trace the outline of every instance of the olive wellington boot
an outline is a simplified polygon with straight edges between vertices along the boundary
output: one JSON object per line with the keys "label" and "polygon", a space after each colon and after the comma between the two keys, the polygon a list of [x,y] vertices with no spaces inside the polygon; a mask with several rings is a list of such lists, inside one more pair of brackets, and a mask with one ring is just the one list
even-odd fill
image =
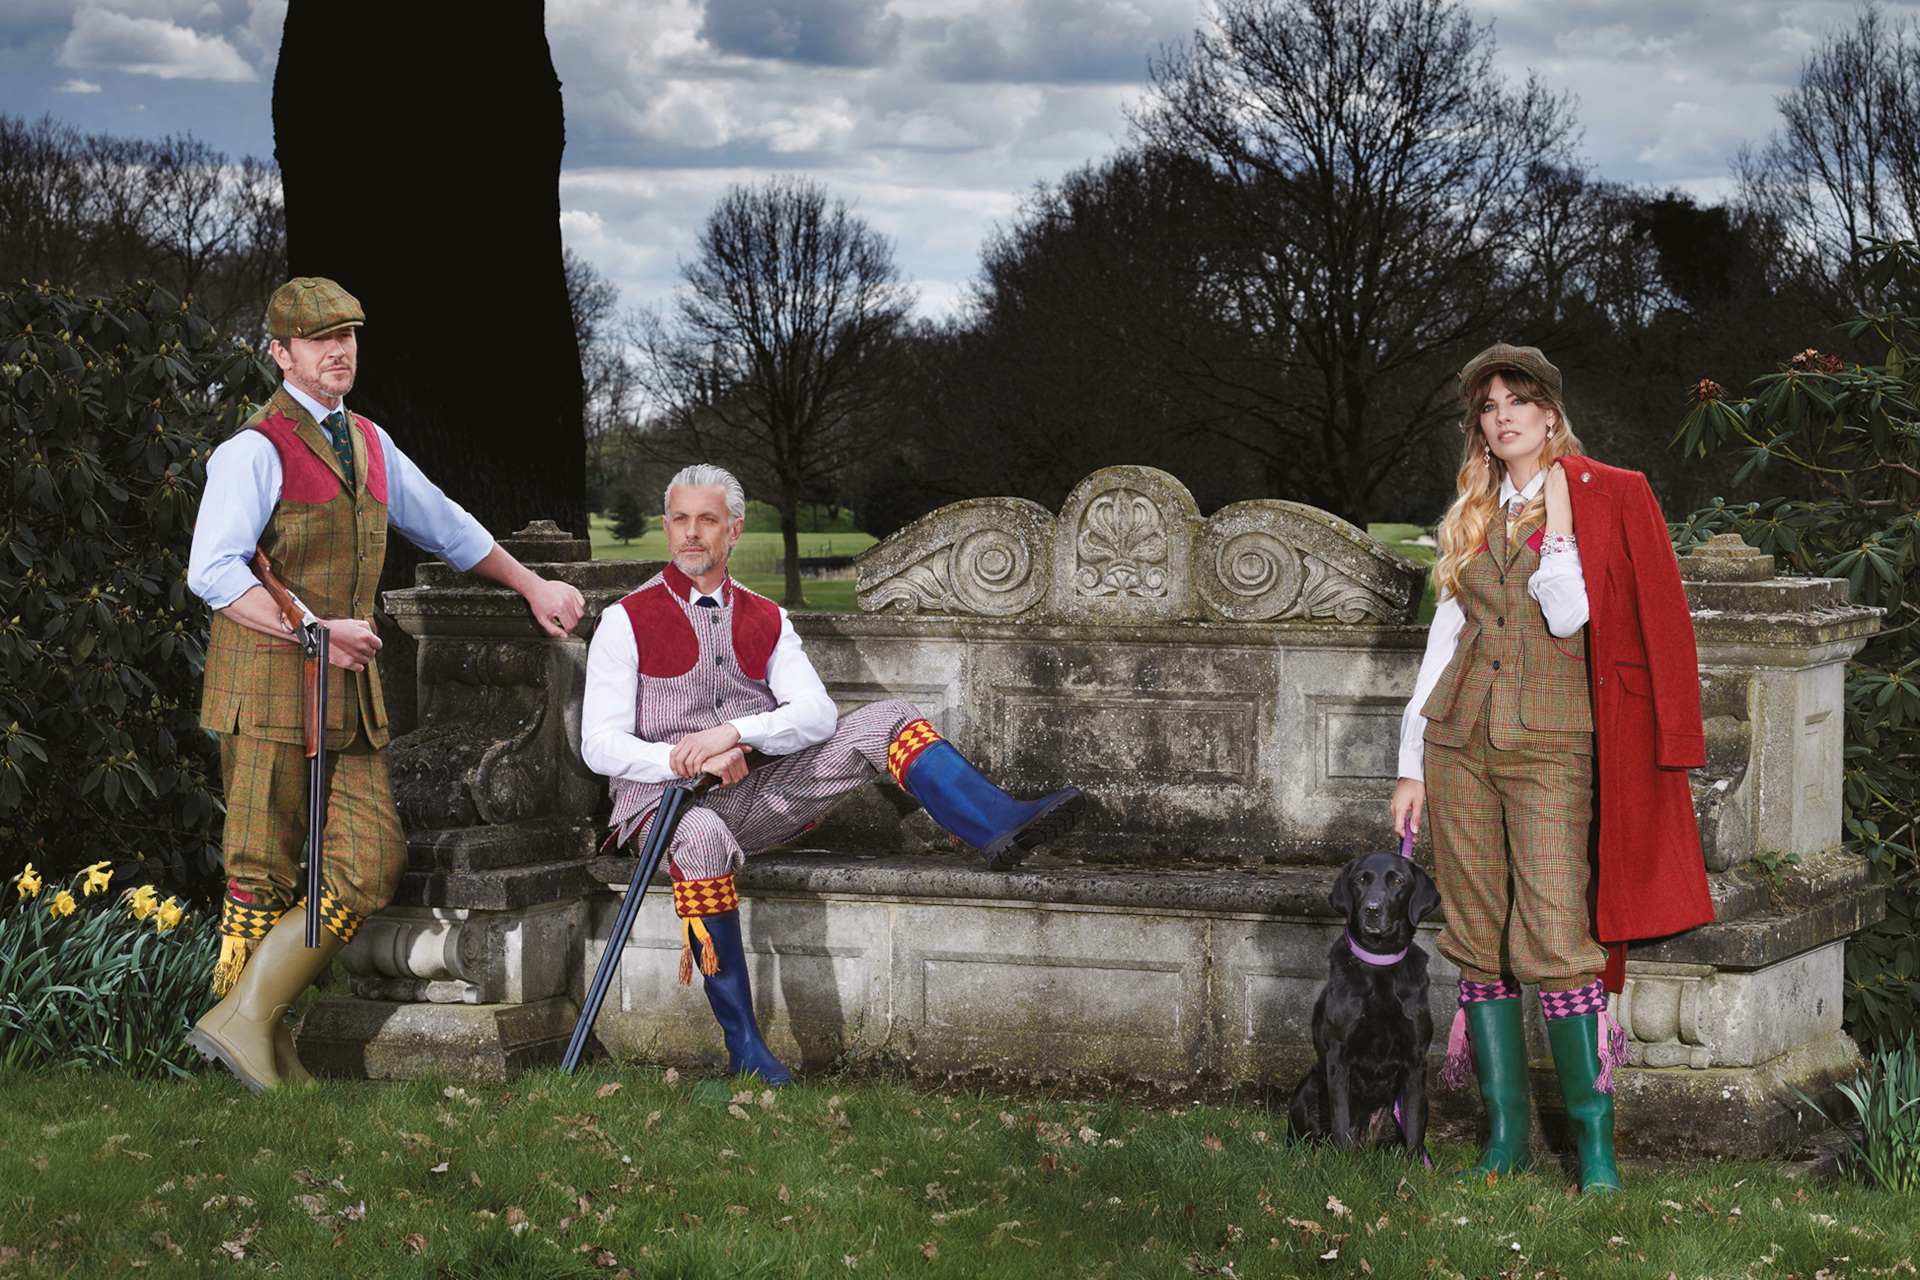
{"label": "olive wellington boot", "polygon": [[1610,1192],[1620,1190],[1622,1185],[1615,1158],[1613,1095],[1596,1087],[1601,1072],[1599,1014],[1586,1015],[1548,1019],[1546,1025],[1580,1165],[1580,1187],[1583,1192]]}
{"label": "olive wellington boot", "polygon": [[289,1006],[337,955],[345,944],[329,931],[322,930],[320,947],[306,948],[304,910],[291,910],[283,914],[254,951],[234,988],[189,1032],[188,1044],[209,1060],[225,1066],[250,1090],[258,1092],[306,1075],[293,1054],[291,1040],[287,1039],[286,1056],[299,1073],[282,1072],[277,1065],[276,1038],[284,1034],[283,1019]]}
{"label": "olive wellington boot", "polygon": [[1484,1179],[1490,1172],[1504,1175],[1526,1169],[1531,1164],[1529,1075],[1520,998],[1514,997],[1465,1003],[1478,1086],[1489,1116],[1489,1141],[1479,1161],[1458,1175],[1463,1180]]}

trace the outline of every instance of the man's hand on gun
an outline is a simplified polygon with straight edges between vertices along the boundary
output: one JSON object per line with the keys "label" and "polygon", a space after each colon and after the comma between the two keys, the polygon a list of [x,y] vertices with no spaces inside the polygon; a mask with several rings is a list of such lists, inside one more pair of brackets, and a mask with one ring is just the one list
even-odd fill
{"label": "man's hand on gun", "polygon": [[669,763],[677,777],[692,777],[700,773],[709,773],[719,778],[721,786],[733,785],[745,777],[748,771],[745,759],[746,749],[739,746],[739,731],[732,724],[721,724],[714,728],[687,735],[672,748]]}
{"label": "man's hand on gun", "polygon": [[330,665],[356,672],[362,670],[384,644],[370,622],[353,619],[331,619],[322,622],[329,635],[329,655]]}

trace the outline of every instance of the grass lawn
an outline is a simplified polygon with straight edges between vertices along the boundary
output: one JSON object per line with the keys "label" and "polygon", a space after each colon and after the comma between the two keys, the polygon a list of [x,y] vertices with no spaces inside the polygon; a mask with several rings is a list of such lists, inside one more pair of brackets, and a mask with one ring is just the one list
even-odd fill
{"label": "grass lawn", "polygon": [[[784,592],[784,578],[774,574],[775,559],[783,554],[780,533],[745,533],[738,544],[730,566],[734,577],[749,589],[778,601]],[[590,517],[594,557],[605,559],[667,559],[667,544],[664,532],[656,526],[629,544],[622,544],[610,534],[608,518],[598,513]],[[803,588],[806,598],[805,611],[858,612],[854,581],[848,580],[806,581]],[[800,535],[801,555],[854,555],[875,544],[876,538],[856,531]]]}
{"label": "grass lawn", "polygon": [[[1854,1187],[1799,1186],[1768,1166],[1722,1164],[1686,1171],[1628,1171],[1625,1195],[1578,1199],[1558,1168],[1471,1187],[1378,1153],[1357,1158],[1274,1143],[1285,1119],[1260,1109],[1180,1107],[1157,1111],[1064,1095],[1045,1101],[850,1080],[798,1084],[773,1095],[678,1079],[657,1069],[598,1067],[573,1080],[542,1071],[503,1087],[422,1082],[384,1087],[331,1082],[307,1094],[254,1099],[223,1075],[170,1084],[73,1073],[0,1075],[0,1277],[110,1277],[268,1272],[287,1277],[833,1276],[1024,1277],[1323,1276],[1424,1277],[1850,1277],[1912,1275],[1920,1201]],[[1441,1150],[1440,1168],[1454,1167],[1467,1153]]]}

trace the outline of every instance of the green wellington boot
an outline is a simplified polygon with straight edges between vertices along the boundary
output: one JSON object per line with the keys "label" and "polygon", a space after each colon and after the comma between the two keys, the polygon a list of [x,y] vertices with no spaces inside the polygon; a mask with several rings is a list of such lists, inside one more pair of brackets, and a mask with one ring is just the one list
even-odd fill
{"label": "green wellington boot", "polygon": [[323,929],[319,948],[306,948],[304,910],[285,912],[255,950],[234,989],[197,1023],[187,1042],[207,1059],[225,1065],[248,1088],[256,1093],[283,1083],[311,1083],[293,1053],[290,1035],[283,1051],[298,1073],[279,1069],[276,1039],[286,1034],[283,1021],[287,1008],[331,962],[345,944]]}
{"label": "green wellington boot", "polygon": [[1614,1139],[1614,1098],[1598,1086],[1604,1069],[1600,1052],[1598,1013],[1547,1019],[1546,1026],[1580,1164],[1581,1191],[1610,1192],[1622,1189],[1616,1162]]}
{"label": "green wellington boot", "polygon": [[1471,1002],[1461,1006],[1466,1014],[1479,1089],[1489,1115],[1489,1140],[1479,1162],[1459,1173],[1461,1179],[1484,1180],[1489,1173],[1504,1175],[1526,1169],[1531,1163],[1529,1077],[1520,997]]}

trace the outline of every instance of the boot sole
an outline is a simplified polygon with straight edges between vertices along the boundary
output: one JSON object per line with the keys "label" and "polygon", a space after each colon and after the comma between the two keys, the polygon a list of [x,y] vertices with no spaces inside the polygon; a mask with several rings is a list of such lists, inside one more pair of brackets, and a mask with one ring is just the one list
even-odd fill
{"label": "boot sole", "polygon": [[238,1081],[255,1094],[265,1093],[267,1086],[239,1067],[230,1051],[210,1034],[197,1027],[188,1033],[187,1044],[208,1061],[226,1068]]}
{"label": "boot sole", "polygon": [[997,847],[983,851],[989,871],[1011,871],[1034,849],[1066,835],[1077,823],[1086,803],[1084,794],[1073,787],[1070,792],[1009,836]]}

